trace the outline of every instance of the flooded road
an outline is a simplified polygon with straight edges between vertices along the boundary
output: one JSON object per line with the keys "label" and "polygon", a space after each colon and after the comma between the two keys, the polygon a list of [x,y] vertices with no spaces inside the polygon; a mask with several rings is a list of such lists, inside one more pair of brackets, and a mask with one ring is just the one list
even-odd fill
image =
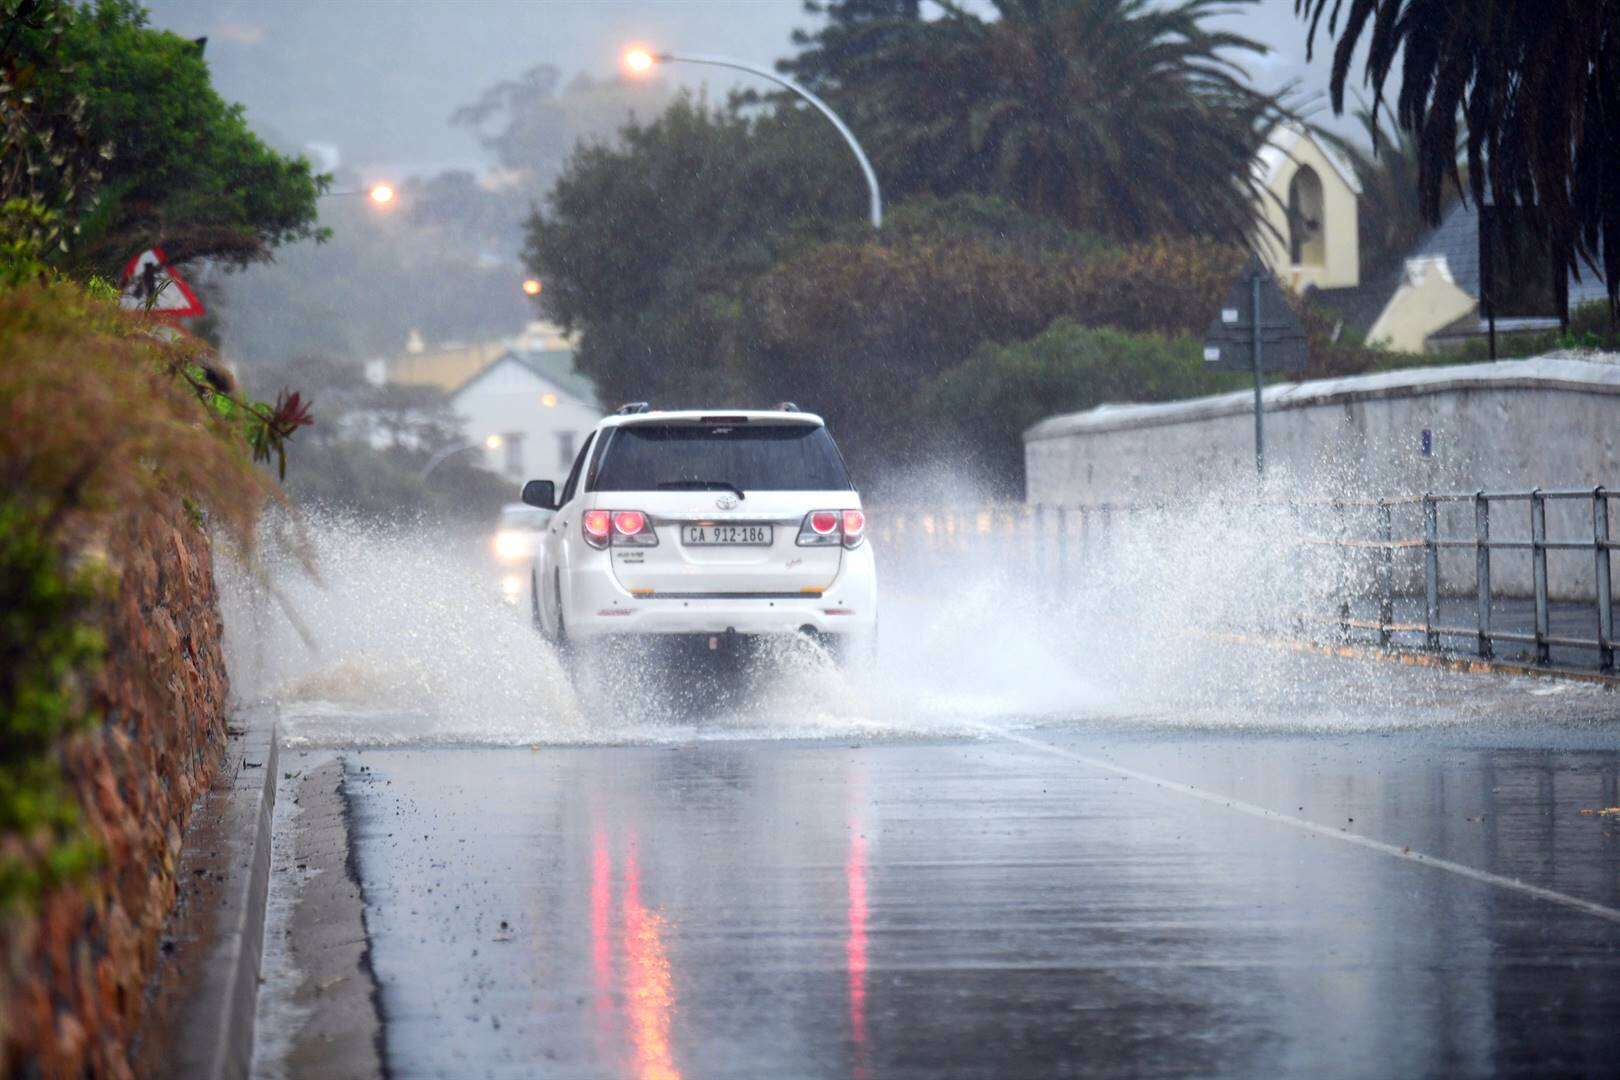
{"label": "flooded road", "polygon": [[255,1074],[629,1078],[1175,1075],[1366,1077],[1611,1072],[1620,1043],[1620,839],[1620,802],[1620,704],[1603,688],[1231,647],[1201,633],[1254,601],[1216,573],[1187,576],[1170,597],[1148,573],[1060,604],[1014,573],[914,574],[886,596],[882,652],[874,668],[842,671],[811,648],[767,656],[745,679],[662,677],[630,664],[581,691],[520,616],[492,602],[477,571],[409,537],[357,537],[320,535],[329,587],[287,586],[319,648],[304,648],[268,607],[238,607],[237,685],[275,711],[284,748]]}
{"label": "flooded road", "polygon": [[[1620,755],[1603,735],[1573,729],[1534,747],[1514,735],[1375,733],[1296,736],[1191,734],[1048,725],[967,740],[692,741],[671,746],[371,750],[344,755],[345,778],[389,1071],[400,1076],[977,1076],[1131,1074],[1477,1075],[1517,1070],[1601,1073],[1620,1055],[1620,821],[1587,811],[1619,805]],[[1346,842],[1292,824],[1296,819],[1551,891],[1588,908]],[[1199,800],[1151,775],[1287,816],[1274,821]]]}

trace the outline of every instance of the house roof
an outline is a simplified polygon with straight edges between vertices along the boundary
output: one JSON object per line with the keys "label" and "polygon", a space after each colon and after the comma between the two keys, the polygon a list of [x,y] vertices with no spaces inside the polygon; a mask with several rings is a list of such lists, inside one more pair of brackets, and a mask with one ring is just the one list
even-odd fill
{"label": "house roof", "polygon": [[[1444,258],[1453,280],[1462,291],[1477,300],[1482,292],[1479,252],[1479,215],[1477,203],[1457,203],[1445,215],[1439,225],[1428,232],[1397,266],[1383,272],[1364,284],[1353,288],[1314,290],[1312,294],[1325,306],[1343,316],[1348,324],[1364,332],[1371,328],[1401,285],[1407,259]],[[1572,310],[1584,303],[1606,300],[1607,295],[1602,276],[1589,270],[1578,280],[1571,274],[1569,285],[1569,303]],[[1478,316],[1470,316],[1445,329],[1451,332],[1460,332],[1460,327],[1471,318],[1478,327]]]}
{"label": "house roof", "polygon": [[452,391],[451,397],[457,396],[502,364],[510,361],[526,368],[538,377],[557,387],[559,391],[593,408],[600,408],[591,379],[576,371],[573,364],[574,351],[567,349],[532,350],[508,348]]}
{"label": "house roof", "polygon": [[[1479,212],[1477,202],[1456,203],[1447,213],[1438,227],[1431,231],[1412,253],[1411,257],[1444,256],[1456,283],[1462,290],[1477,299],[1481,291],[1481,275],[1479,257]],[[1585,303],[1607,299],[1606,289],[1600,274],[1588,270],[1578,281],[1571,275],[1569,285],[1569,301],[1571,309]]]}
{"label": "house roof", "polygon": [[1364,334],[1371,329],[1386,308],[1401,284],[1404,274],[1404,266],[1398,266],[1380,273],[1371,279],[1355,286],[1327,289],[1312,287],[1307,295],[1342,318],[1347,326]]}

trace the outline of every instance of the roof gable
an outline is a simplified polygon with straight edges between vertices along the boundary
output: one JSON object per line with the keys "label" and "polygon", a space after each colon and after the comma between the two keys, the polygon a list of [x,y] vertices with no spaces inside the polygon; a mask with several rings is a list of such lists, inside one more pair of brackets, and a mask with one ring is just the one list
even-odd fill
{"label": "roof gable", "polygon": [[555,350],[529,351],[508,349],[467,379],[449,395],[453,400],[506,364],[512,364],[527,372],[560,394],[590,408],[599,409],[593,384],[587,378],[572,369],[572,350]]}

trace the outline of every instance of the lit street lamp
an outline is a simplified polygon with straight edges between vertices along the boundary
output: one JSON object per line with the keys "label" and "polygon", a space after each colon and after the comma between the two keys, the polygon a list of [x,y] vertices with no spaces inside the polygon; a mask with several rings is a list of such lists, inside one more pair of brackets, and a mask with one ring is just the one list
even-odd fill
{"label": "lit street lamp", "polygon": [[491,434],[480,442],[471,442],[444,448],[432,455],[419,474],[419,480],[425,482],[431,473],[448,458],[470,450],[485,449],[492,451],[499,448],[503,441],[499,435]]}
{"label": "lit street lamp", "polygon": [[386,208],[394,204],[397,198],[397,191],[392,185],[383,182],[375,184],[368,188],[324,192],[321,197],[347,197],[364,196],[375,205],[382,208]]}
{"label": "lit street lamp", "polygon": [[532,297],[538,296],[542,291],[542,282],[536,278],[528,278],[522,282],[522,290],[525,295]]}
{"label": "lit street lamp", "polygon": [[688,63],[729,68],[757,75],[792,91],[820,111],[834,126],[843,137],[855,155],[869,188],[871,225],[880,230],[882,222],[882,203],[878,179],[865,153],[855,136],[835,112],[821,99],[794,81],[767,68],[732,59],[709,55],[654,52],[644,47],[636,46],[624,53],[624,65],[634,75],[645,75],[658,63]]}

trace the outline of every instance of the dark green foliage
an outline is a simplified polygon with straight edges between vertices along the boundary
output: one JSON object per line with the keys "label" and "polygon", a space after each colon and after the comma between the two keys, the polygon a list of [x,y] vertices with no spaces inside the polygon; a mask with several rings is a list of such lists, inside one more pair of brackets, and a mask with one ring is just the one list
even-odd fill
{"label": "dark green foliage", "polygon": [[1250,165],[1269,126],[1280,116],[1278,101],[1251,89],[1236,58],[1265,53],[1259,43],[1208,27],[1209,17],[1232,6],[1224,0],[1185,0],[1168,6],[1143,0],[993,0],[998,17],[990,20],[947,2],[938,18],[924,18],[916,3],[859,1],[826,5],[830,22],[813,37],[800,35],[803,52],[780,66],[830,97],[870,152],[890,194],[992,192],[1075,227],[1127,240],[1174,234],[1238,240],[1252,231],[1257,195]]}
{"label": "dark green foliage", "polygon": [[102,639],[86,622],[106,588],[92,571],[70,569],[47,537],[43,514],[13,495],[0,500],[0,913],[56,884],[71,879],[93,865],[97,846],[81,829],[77,805],[62,775],[56,751],[63,736],[92,722],[82,702],[83,679],[103,653]]}
{"label": "dark green foliage", "polygon": [[[0,242],[28,242],[38,254],[66,250],[65,228],[90,206],[112,147],[94,144],[89,117],[89,102],[81,95],[61,92],[54,84],[64,39],[73,24],[75,9],[67,0],[0,0],[0,203],[7,207],[6,220],[0,223]],[[8,255],[8,266],[17,267],[20,261]]]}
{"label": "dark green foliage", "polygon": [[[1420,151],[1414,135],[1376,117],[1370,108],[1363,107],[1355,112],[1366,141],[1358,142],[1319,132],[1348,158],[1363,188],[1358,205],[1358,236],[1362,280],[1367,281],[1395,266],[1411,252],[1431,228],[1422,210],[1419,187]],[[1458,198],[1455,187],[1443,188],[1441,214]]]}
{"label": "dark green foliage", "polygon": [[[794,230],[823,234],[834,220],[859,217],[860,175],[837,135],[821,118],[788,110],[752,120],[684,96],[651,123],[626,126],[620,146],[582,145],[552,192],[549,213],[534,215],[528,224],[526,262],[545,283],[544,305],[564,326],[588,331],[575,364],[594,379],[605,400],[633,396],[667,399],[698,380],[718,380],[716,359],[728,344],[724,336],[740,296],[740,282],[771,267]],[[708,381],[705,388],[719,393],[724,382]]]}
{"label": "dark green foliage", "polygon": [[[213,88],[200,45],[148,26],[146,13],[132,0],[101,0],[79,7],[52,1],[35,7],[50,16],[45,25],[15,16],[21,0],[4,0],[6,39],[0,39],[0,64],[8,80],[25,79],[32,108],[50,119],[68,145],[60,155],[48,149],[28,191],[6,192],[33,197],[65,215],[64,249],[56,260],[77,277],[95,273],[115,279],[128,259],[146,246],[161,245],[175,264],[206,257],[232,266],[264,260],[276,245],[316,235],[316,197],[326,184],[303,158],[286,158],[270,150],[248,128],[241,107],[225,103]],[[7,127],[2,155],[9,167],[33,144]]]}
{"label": "dark green foliage", "polygon": [[1201,333],[1243,261],[1242,251],[1218,245],[1163,241],[1124,249],[1105,249],[1090,257],[1012,250],[966,232],[948,240],[821,244],[787,260],[761,278],[748,294],[747,355],[736,361],[740,383],[758,388],[757,400],[793,399],[828,416],[858,471],[878,472],[878,463],[914,459],[933,450],[930,431],[940,417],[918,407],[917,394],[942,373],[967,359],[984,342],[1015,342],[1039,335],[1058,317],[1140,333]]}
{"label": "dark green foliage", "polygon": [[1247,377],[1209,373],[1203,364],[1201,339],[1188,336],[1168,337],[1088,327],[1065,317],[1028,341],[1005,346],[984,345],[970,359],[941,374],[925,391],[918,410],[935,420],[953,451],[981,464],[983,473],[1007,488],[1016,489],[1023,472],[1023,432],[1045,417],[1108,403],[1166,401],[1243,388]]}
{"label": "dark green foliage", "polygon": [[1414,136],[1418,150],[1418,189],[1424,218],[1437,224],[1444,205],[1443,186],[1463,187],[1456,149],[1464,126],[1469,188],[1475,201],[1536,208],[1540,223],[1576,272],[1586,260],[1603,268],[1612,306],[1620,307],[1620,110],[1620,0],[1295,0],[1296,11],[1308,20],[1312,48],[1319,32],[1336,41],[1331,88],[1335,110],[1343,111],[1345,87],[1360,54],[1365,56],[1364,79],[1372,86],[1376,111],[1392,75],[1399,71],[1394,113],[1397,123]]}

